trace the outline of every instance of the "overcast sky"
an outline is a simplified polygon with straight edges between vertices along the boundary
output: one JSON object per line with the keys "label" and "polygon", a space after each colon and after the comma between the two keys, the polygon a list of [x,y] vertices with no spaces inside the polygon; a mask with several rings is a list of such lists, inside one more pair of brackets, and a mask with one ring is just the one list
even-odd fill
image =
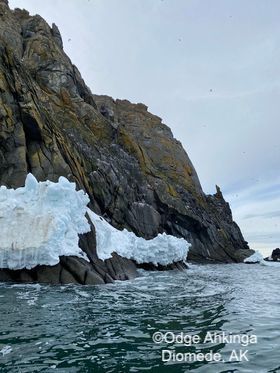
{"label": "overcast sky", "polygon": [[65,51],[77,66],[93,93],[110,95],[114,98],[126,98],[133,102],[142,102],[149,106],[149,111],[160,116],[171,128],[175,137],[181,141],[193,162],[205,192],[214,193],[216,184],[220,185],[232,208],[234,218],[240,226],[245,237],[254,249],[274,248],[280,245],[280,177],[279,173],[280,149],[280,1],[275,0],[64,0],[9,0],[11,8],[18,7],[28,9],[32,15],[38,13],[50,23],[56,23],[62,34]]}

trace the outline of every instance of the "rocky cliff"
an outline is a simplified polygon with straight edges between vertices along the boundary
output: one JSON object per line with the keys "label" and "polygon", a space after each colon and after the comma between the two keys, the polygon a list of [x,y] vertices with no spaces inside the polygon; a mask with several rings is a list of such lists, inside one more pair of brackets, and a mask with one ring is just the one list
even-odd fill
{"label": "rocky cliff", "polygon": [[[38,180],[56,180],[62,175],[75,182],[90,195],[92,209],[103,216],[117,228],[126,228],[148,239],[162,232],[185,238],[193,244],[188,259],[198,261],[235,262],[241,261],[252,253],[232,217],[229,205],[225,201],[218,187],[216,195],[204,195],[194,167],[179,141],[174,139],[171,131],[160,118],[150,113],[144,104],[133,104],[126,100],[114,100],[110,97],[93,95],[84,82],[78,70],[63,51],[63,43],[58,28],[54,23],[51,28],[40,16],[30,16],[26,10],[10,10],[7,0],[0,0],[0,184],[10,187],[18,187],[23,185],[27,172],[33,173]],[[62,258],[55,275],[49,275],[55,269],[46,268],[12,274],[2,270],[2,277],[15,279],[40,280],[54,277],[53,282],[66,282],[61,278],[66,276],[70,282],[93,283],[85,279],[89,276],[98,276],[99,282],[109,282],[116,278],[125,279],[135,274],[135,266],[132,262],[117,256],[105,262],[99,261],[95,254],[94,226],[92,232],[81,237],[81,246],[91,259],[90,266],[74,258]],[[82,267],[81,273],[77,273],[76,267]]]}

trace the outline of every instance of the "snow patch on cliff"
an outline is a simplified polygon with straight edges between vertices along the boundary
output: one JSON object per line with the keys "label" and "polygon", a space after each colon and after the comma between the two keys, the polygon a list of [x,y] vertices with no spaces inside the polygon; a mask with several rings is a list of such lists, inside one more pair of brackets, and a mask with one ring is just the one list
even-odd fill
{"label": "snow patch on cliff", "polygon": [[8,189],[4,186],[0,186],[0,268],[20,269],[25,268],[30,269],[38,265],[56,265],[59,261],[59,256],[66,255],[64,256],[72,255],[87,259],[86,254],[82,252],[78,245],[79,238],[77,234],[89,232],[90,227],[85,216],[89,200],[88,196],[81,190],[76,192],[76,184],[69,182],[65,177],[60,177],[58,183],[54,183],[49,181],[42,182],[38,182],[32,174],[28,174],[25,182],[25,186],[17,189]]}
{"label": "snow patch on cliff", "polygon": [[115,252],[121,256],[126,258],[135,260],[138,263],[152,263],[155,265],[167,265],[174,262],[186,260],[189,248],[192,245],[182,238],[177,238],[173,236],[163,233],[150,240],[146,240],[140,237],[137,237],[134,233],[130,232],[125,229],[121,231],[115,228],[104,219],[90,210],[87,211],[96,230],[97,252],[98,257],[103,260],[110,258],[113,252]]}

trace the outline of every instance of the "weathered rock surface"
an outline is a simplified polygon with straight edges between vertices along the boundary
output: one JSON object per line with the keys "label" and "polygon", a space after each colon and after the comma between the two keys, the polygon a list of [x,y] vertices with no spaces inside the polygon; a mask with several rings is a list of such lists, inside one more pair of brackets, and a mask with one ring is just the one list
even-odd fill
{"label": "weathered rock surface", "polygon": [[280,249],[278,248],[277,248],[273,250],[271,256],[264,259],[265,261],[269,261],[280,262]]}
{"label": "weathered rock surface", "polygon": [[[38,180],[56,181],[62,175],[75,182],[90,195],[92,209],[106,218],[117,228],[126,228],[145,238],[151,238],[163,231],[179,237],[184,237],[193,244],[188,259],[196,261],[240,262],[253,253],[248,247],[238,227],[233,221],[229,205],[224,200],[220,189],[212,197],[204,194],[195,170],[180,142],[173,138],[172,132],[158,117],[150,114],[144,104],[133,104],[126,100],[114,100],[110,97],[93,95],[84,82],[78,70],[63,51],[63,44],[60,33],[56,25],[49,26],[40,16],[30,16],[26,10],[10,10],[6,0],[0,0],[0,184],[15,188],[23,185],[27,173],[32,172]],[[15,273],[5,270],[0,272],[0,279],[55,282],[100,283],[129,278],[136,276],[135,264],[116,255],[104,263],[97,258],[95,249],[94,226],[91,233],[81,237],[81,246],[92,262],[87,264],[76,258],[61,258],[61,263],[55,268],[41,268]]]}

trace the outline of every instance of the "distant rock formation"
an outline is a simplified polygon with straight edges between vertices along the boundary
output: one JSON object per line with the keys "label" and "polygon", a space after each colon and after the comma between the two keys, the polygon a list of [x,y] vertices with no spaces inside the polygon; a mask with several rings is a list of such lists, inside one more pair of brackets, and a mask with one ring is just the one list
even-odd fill
{"label": "distant rock formation", "polygon": [[280,261],[280,249],[278,248],[277,248],[272,251],[272,255],[271,256],[273,261]]}
{"label": "distant rock formation", "polygon": [[277,248],[273,250],[271,256],[264,259],[266,261],[280,262],[280,249],[278,248]]}
{"label": "distant rock formation", "polygon": [[[227,263],[232,262],[241,262],[253,253],[245,242],[238,226],[233,220],[229,204],[225,201],[219,188],[214,195],[204,195],[194,167],[179,141],[174,138],[171,131],[160,118],[151,114],[143,104],[133,104],[126,100],[114,100],[110,97],[93,95],[84,82],[78,70],[63,51],[63,43],[58,28],[54,23],[51,28],[40,15],[32,16],[25,10],[16,9],[11,11],[6,0],[0,0],[0,180],[0,184],[9,187],[18,187],[24,184],[27,173],[31,172],[39,180],[57,181],[60,176],[65,176],[87,192],[91,199],[90,208],[102,215],[116,228],[126,228],[147,239],[163,232],[187,239],[192,245],[188,259],[199,262],[206,261]],[[61,282],[93,283],[96,279],[88,278],[86,264],[77,258],[61,258],[61,263],[54,268],[44,268],[13,273],[1,272],[0,279]],[[100,282],[109,282],[115,279],[125,279],[135,275],[135,263],[116,255],[104,263],[96,258],[94,226],[91,233],[80,236],[80,246],[90,257]]]}

